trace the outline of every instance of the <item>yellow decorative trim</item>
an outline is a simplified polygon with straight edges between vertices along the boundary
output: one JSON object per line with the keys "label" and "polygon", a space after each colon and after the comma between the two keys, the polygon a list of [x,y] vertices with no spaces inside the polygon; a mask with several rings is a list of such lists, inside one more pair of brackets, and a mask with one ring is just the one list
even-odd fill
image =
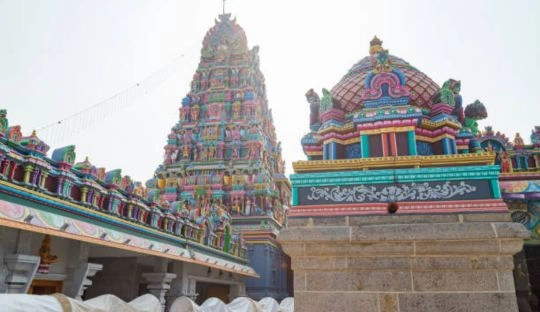
{"label": "yellow decorative trim", "polygon": [[352,144],[361,142],[360,141],[360,137],[356,137],[352,138],[345,140],[334,138],[329,139],[323,142],[325,144],[333,142],[344,145]]}
{"label": "yellow decorative trim", "polygon": [[405,127],[393,127],[383,128],[377,129],[363,130],[360,131],[360,135],[369,135],[385,133],[393,133],[413,131],[415,130],[415,126],[407,126]]}
{"label": "yellow decorative trim", "polygon": [[439,141],[443,139],[444,138],[446,138],[454,140],[455,138],[455,137],[449,134],[444,134],[433,138],[419,135],[416,135],[416,139],[420,141],[431,143],[434,143]]}
{"label": "yellow decorative trim", "polygon": [[308,151],[304,153],[308,156],[322,156],[323,154],[323,152],[321,151]]}
{"label": "yellow decorative trim", "polygon": [[249,245],[270,245],[277,248],[279,248],[281,247],[277,244],[271,241],[267,240],[246,240],[246,244]]}
{"label": "yellow decorative trim", "polygon": [[442,155],[420,156],[407,156],[381,157],[350,159],[328,160],[306,161],[299,161],[293,162],[293,167],[296,173],[308,172],[327,171],[355,170],[406,167],[446,166],[483,164],[490,165],[494,164],[495,156],[495,152],[484,152],[480,153]]}
{"label": "yellow decorative trim", "polygon": [[338,127],[334,125],[331,126],[320,130],[316,133],[319,135],[323,135],[330,132],[334,132],[343,133],[350,132],[351,130],[355,130],[354,124],[352,123],[348,123],[340,127]]}
{"label": "yellow decorative trim", "polygon": [[431,130],[437,129],[442,127],[447,126],[457,129],[461,129],[461,124],[459,123],[448,120],[444,120],[436,122],[430,120],[424,119],[423,118],[421,124],[423,129],[424,128]]}
{"label": "yellow decorative trim", "polygon": [[500,175],[502,177],[510,176],[523,175],[532,175],[536,174],[540,175],[540,171],[539,168],[531,168],[527,171],[521,171],[505,172],[501,172]]}

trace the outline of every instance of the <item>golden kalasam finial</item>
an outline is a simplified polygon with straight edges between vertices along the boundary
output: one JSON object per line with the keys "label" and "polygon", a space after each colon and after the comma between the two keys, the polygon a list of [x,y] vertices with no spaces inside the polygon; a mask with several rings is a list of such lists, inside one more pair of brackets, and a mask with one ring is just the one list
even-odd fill
{"label": "golden kalasam finial", "polygon": [[382,43],[383,43],[377,36],[373,36],[375,37],[370,41],[370,47],[369,51],[370,55],[373,55],[379,52],[382,48]]}

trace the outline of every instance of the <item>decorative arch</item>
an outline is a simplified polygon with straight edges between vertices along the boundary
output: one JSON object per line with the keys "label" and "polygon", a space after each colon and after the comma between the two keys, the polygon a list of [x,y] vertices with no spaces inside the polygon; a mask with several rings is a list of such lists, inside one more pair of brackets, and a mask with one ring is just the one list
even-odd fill
{"label": "decorative arch", "polygon": [[368,74],[365,80],[365,85],[366,89],[362,93],[362,100],[371,100],[378,99],[384,96],[389,96],[393,98],[397,98],[406,97],[410,95],[408,88],[401,82],[404,82],[404,78],[400,76],[393,72],[385,72],[383,73],[374,74],[372,73]]}

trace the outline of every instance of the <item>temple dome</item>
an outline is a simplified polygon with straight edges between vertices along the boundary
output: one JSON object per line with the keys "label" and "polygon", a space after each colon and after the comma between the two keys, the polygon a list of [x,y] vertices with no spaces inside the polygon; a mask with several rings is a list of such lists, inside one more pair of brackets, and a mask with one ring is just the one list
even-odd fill
{"label": "temple dome", "polygon": [[215,20],[215,25],[209,29],[204,38],[203,43],[203,47],[201,52],[203,59],[212,60],[223,61],[223,58],[227,57],[240,55],[245,53],[248,51],[246,34],[242,27],[237,24],[235,19],[230,19],[230,14],[219,15],[219,20]]}
{"label": "temple dome", "polygon": [[[363,107],[361,95],[365,87],[365,79],[369,72],[374,69],[376,62],[372,56],[366,56],[354,65],[341,80],[341,81],[334,86],[331,91],[333,98],[339,101],[341,108],[348,112],[355,111]],[[410,105],[417,106],[423,108],[430,108],[434,97],[440,88],[434,81],[422,72],[401,58],[392,55],[388,55],[390,65],[402,71],[406,79],[406,84],[410,91]]]}

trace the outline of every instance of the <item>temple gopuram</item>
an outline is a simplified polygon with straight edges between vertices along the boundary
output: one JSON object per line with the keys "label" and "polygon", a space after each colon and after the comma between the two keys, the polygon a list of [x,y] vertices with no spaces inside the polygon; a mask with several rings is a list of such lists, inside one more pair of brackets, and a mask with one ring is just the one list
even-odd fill
{"label": "temple gopuram", "polygon": [[228,251],[231,240],[223,235],[207,217],[213,209],[219,209],[232,216],[233,236],[240,236],[245,240],[250,264],[262,278],[247,280],[247,293],[251,298],[258,299],[269,296],[280,300],[288,296],[290,287],[289,259],[282,251],[276,237],[285,221],[285,215],[291,196],[290,184],[285,176],[280,144],[276,139],[275,131],[266,96],[264,77],[259,68],[258,46],[248,49],[245,32],[229,14],[222,14],[205,36],[199,65],[193,77],[190,90],[181,103],[178,122],[173,126],[168,137],[163,164],[156,170],[155,178],[147,183],[148,191],[159,197],[160,201],[168,203],[173,210],[196,221],[195,226],[206,230],[205,242]]}
{"label": "temple gopuram", "polygon": [[[288,227],[281,231],[279,238],[292,263],[296,311],[358,311],[358,306],[367,311],[519,311],[513,273],[514,263],[513,256],[522,250],[524,240],[530,236],[524,225],[512,222],[506,201],[505,172],[501,176],[495,144],[485,149],[488,140],[480,135],[477,121],[487,117],[486,107],[478,100],[466,106],[460,94],[461,82],[450,78],[440,86],[422,72],[404,60],[389,53],[382,45],[382,41],[375,37],[370,43],[369,54],[354,65],[331,90],[323,89],[321,96],[311,89],[305,94],[310,107],[310,132],[300,140],[308,160],[293,162],[294,173],[290,176],[292,188],[292,206],[288,214]],[[511,150],[502,157],[514,158],[518,169],[533,165],[531,158],[524,158],[521,150]],[[527,305],[526,298],[520,297],[519,307]],[[500,182],[505,195],[501,194]]]}

